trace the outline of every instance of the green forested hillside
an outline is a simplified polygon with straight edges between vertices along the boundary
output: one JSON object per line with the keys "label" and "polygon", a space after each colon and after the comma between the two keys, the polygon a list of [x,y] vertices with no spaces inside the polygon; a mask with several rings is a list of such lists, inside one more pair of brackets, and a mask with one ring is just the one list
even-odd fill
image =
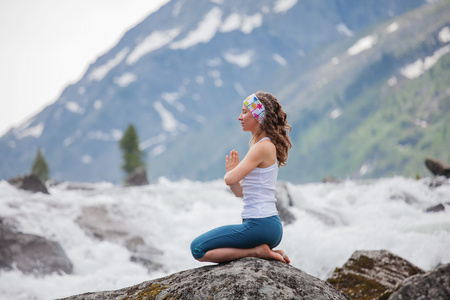
{"label": "green forested hillside", "polygon": [[[312,66],[310,72],[295,77],[295,72],[285,76],[295,78],[280,90],[283,97],[295,99],[287,105],[292,116],[294,147],[291,153],[288,167],[281,173],[287,178],[297,177],[304,181],[316,181],[326,175],[332,175],[341,178],[371,178],[396,175],[402,175],[412,177],[430,175],[423,162],[427,156],[450,162],[450,46],[445,34],[450,27],[450,1],[441,1],[433,6],[425,6],[396,19],[369,29],[351,41],[318,52],[315,59],[321,59],[321,63]],[[371,47],[353,56],[346,50],[359,40],[370,35],[376,41]],[[388,32],[388,28],[398,28],[392,32]],[[417,75],[408,75],[406,71],[413,72]]]}

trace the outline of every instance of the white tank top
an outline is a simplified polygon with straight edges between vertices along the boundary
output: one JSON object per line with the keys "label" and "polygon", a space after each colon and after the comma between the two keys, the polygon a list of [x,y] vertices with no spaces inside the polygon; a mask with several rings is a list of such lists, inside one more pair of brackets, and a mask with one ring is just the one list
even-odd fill
{"label": "white tank top", "polygon": [[[242,181],[242,183],[244,208],[241,215],[243,219],[250,218],[263,218],[273,216],[278,214],[275,203],[276,203],[275,192],[276,194],[276,185],[278,173],[278,160],[274,164],[266,168],[256,168],[249,173]],[[266,137],[257,142],[259,143],[264,140],[269,138]]]}

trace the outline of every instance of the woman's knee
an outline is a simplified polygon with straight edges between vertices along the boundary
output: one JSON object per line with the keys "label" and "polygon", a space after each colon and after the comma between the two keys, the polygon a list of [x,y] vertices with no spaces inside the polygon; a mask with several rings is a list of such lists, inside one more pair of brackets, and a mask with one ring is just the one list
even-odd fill
{"label": "woman's knee", "polygon": [[202,244],[198,239],[194,239],[191,243],[190,248],[192,254],[194,258],[198,260],[198,259],[202,258],[205,254],[205,252],[203,248],[202,249]]}

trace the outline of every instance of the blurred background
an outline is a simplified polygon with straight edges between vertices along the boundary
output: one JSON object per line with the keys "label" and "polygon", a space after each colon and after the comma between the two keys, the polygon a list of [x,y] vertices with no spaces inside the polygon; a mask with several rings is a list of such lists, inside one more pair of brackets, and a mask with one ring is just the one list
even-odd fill
{"label": "blurred background", "polygon": [[324,280],[347,261],[355,250],[388,250],[426,271],[450,262],[450,48],[450,0],[258,0],[250,1],[228,0],[95,1],[20,0],[0,2],[0,193],[0,299],[53,299],[81,293],[117,289],[203,265],[191,258],[189,243],[201,233],[221,225],[241,222],[242,202],[233,196],[223,182],[225,155],[235,148],[242,155],[248,151],[250,134],[242,131],[238,118],[244,98],[260,89],[274,94],[287,112],[293,145],[286,167],[280,168],[277,203],[285,230],[280,247],[289,254],[293,266]]}
{"label": "blurred background", "polygon": [[[257,90],[268,91],[275,95],[288,113],[294,147],[290,153],[289,164],[279,172],[282,179],[297,183],[316,182],[327,176],[358,179],[398,175],[417,177],[429,175],[423,161],[427,156],[450,162],[449,93],[449,1],[409,1],[280,1],[158,1],[124,4],[119,1],[64,4],[55,1],[4,3],[2,34],[10,40],[2,50],[3,71],[2,88],[2,113],[18,117],[2,124],[3,135],[0,139],[0,178],[7,179],[27,172],[39,146],[50,167],[51,176],[55,181],[122,182],[121,159],[118,142],[129,124],[135,125],[150,180],[163,176],[172,179],[210,180],[223,177],[223,157],[233,147],[245,154],[250,136],[241,133],[237,119],[242,99]],[[62,76],[72,61],[79,68],[69,75]],[[48,90],[46,98],[41,90]]]}

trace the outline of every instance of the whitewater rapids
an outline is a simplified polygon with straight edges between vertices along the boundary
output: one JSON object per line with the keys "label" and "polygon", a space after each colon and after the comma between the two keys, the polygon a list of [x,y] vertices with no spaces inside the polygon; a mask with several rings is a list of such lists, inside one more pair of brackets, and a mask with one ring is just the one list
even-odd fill
{"label": "whitewater rapids", "polygon": [[[207,182],[182,181],[172,182],[163,178],[154,184],[140,187],[123,187],[105,183],[77,185],[78,189],[72,189],[70,183],[63,183],[49,188],[50,195],[34,194],[14,188],[5,181],[0,181],[0,217],[15,221],[16,228],[24,233],[35,234],[60,243],[75,267],[72,275],[26,276],[17,270],[0,272],[0,299],[53,299],[88,292],[118,289],[187,269],[206,265],[193,260],[189,248],[190,242],[198,235],[214,227],[241,222],[240,214],[243,205],[241,200],[230,193],[222,180]],[[439,264],[450,262],[450,180],[437,187],[430,187],[430,178],[417,180],[400,177],[394,177],[362,182],[349,180],[339,184],[323,183],[297,185],[286,184],[294,205],[289,209],[296,218],[296,222],[284,226],[284,237],[278,248],[287,251],[294,266],[316,277],[326,279],[336,267],[342,266],[355,250],[389,250],[425,270],[430,270]],[[130,235],[142,237],[146,244],[163,251],[159,258],[163,268],[157,271],[150,272],[143,266],[130,260],[130,251],[119,242],[95,239],[76,222],[85,207],[100,207]],[[444,204],[446,210],[432,213],[425,210],[440,203]]]}

